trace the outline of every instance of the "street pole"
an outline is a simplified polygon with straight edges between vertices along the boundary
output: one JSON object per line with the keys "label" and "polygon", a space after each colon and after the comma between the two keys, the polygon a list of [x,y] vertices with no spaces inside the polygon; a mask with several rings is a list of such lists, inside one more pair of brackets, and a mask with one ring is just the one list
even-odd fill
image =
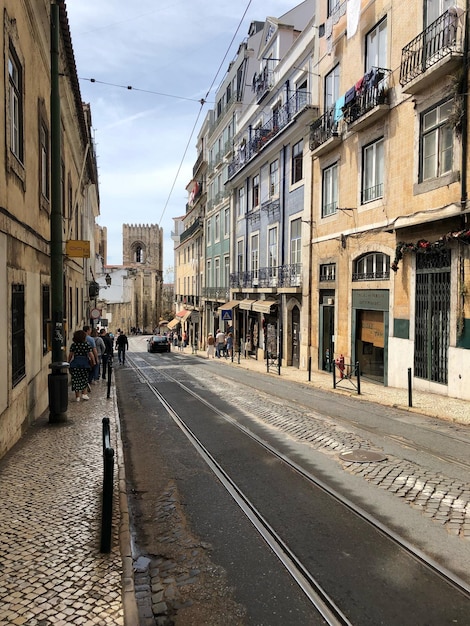
{"label": "street pole", "polygon": [[68,364],[65,360],[64,353],[63,310],[63,280],[64,276],[63,259],[62,209],[61,176],[60,102],[59,83],[59,54],[60,28],[59,5],[54,2],[51,6],[51,93],[50,97],[51,117],[51,205],[50,228],[51,237],[50,248],[51,280],[52,340],[52,361],[50,365],[51,371],[48,377],[49,405],[49,422],[53,423],[66,420],[66,413],[68,405]]}

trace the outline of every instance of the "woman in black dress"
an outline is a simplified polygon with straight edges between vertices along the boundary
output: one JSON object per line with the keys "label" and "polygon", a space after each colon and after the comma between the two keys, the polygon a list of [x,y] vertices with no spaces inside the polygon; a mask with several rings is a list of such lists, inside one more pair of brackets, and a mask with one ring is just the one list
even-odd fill
{"label": "woman in black dress", "polygon": [[83,392],[87,389],[88,383],[89,373],[91,366],[89,358],[92,357],[92,347],[86,340],[86,333],[82,330],[77,330],[73,336],[73,341],[70,347],[70,351],[68,356],[68,360],[70,364],[70,369],[72,384],[72,389],[75,393],[76,401],[85,400],[89,400],[89,397]]}

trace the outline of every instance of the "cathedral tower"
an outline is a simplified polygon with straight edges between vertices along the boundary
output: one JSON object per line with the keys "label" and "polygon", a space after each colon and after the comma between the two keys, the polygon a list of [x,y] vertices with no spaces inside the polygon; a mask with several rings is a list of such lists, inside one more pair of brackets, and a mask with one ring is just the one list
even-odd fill
{"label": "cathedral tower", "polygon": [[134,278],[134,283],[131,326],[138,328],[147,333],[152,333],[161,318],[162,306],[163,260],[163,230],[157,225],[133,225],[123,224],[123,266],[127,268]]}

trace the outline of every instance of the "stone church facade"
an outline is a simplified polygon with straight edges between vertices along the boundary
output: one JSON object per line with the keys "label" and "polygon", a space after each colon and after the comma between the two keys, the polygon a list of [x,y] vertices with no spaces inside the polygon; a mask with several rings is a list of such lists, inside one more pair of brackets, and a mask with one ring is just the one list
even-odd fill
{"label": "stone church facade", "polygon": [[[153,329],[158,326],[162,313],[163,259],[163,229],[157,225],[135,225],[123,224],[123,266],[107,266],[105,258],[98,279],[100,286],[99,307],[102,311],[102,317],[109,320],[109,328],[114,331],[120,328],[130,333],[132,327],[139,328],[145,333],[152,333]],[[111,278],[109,290],[104,284],[106,275]]]}

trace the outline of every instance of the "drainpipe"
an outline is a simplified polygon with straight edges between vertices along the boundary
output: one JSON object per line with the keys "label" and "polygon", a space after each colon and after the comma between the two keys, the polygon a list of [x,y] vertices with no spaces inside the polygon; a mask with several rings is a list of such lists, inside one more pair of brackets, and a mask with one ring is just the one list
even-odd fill
{"label": "drainpipe", "polygon": [[[462,133],[461,179],[461,211],[465,211],[467,202],[467,179],[468,135],[468,98],[469,78],[468,80],[469,64],[468,54],[469,50],[469,18],[470,0],[466,0],[465,26],[463,46],[464,50],[463,68],[462,93],[462,125],[461,129]],[[465,216],[463,221],[467,222],[467,216]]]}
{"label": "drainpipe", "polygon": [[59,65],[60,17],[58,4],[51,4],[51,92],[50,96],[51,118],[51,205],[50,228],[51,237],[50,246],[50,267],[51,273],[50,280],[52,319],[52,361],[50,365],[51,372],[48,377],[49,405],[49,422],[54,423],[66,420],[66,413],[68,406],[68,378],[67,369],[69,364],[65,361],[64,350],[63,315],[63,283],[64,279],[63,256],[61,172],[60,118]]}

